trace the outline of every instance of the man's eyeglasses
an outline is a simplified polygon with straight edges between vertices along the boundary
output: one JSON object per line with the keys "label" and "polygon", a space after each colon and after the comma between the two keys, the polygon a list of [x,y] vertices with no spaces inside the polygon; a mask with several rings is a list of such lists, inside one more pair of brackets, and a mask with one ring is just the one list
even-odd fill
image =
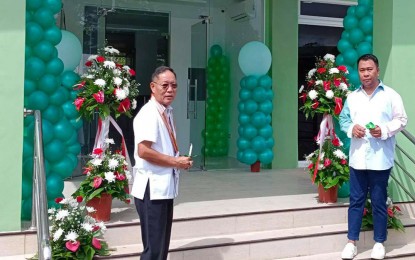
{"label": "man's eyeglasses", "polygon": [[167,90],[170,85],[173,89],[175,89],[177,88],[177,84],[175,83],[166,83],[160,84],[156,82],[152,82],[162,87],[163,90]]}

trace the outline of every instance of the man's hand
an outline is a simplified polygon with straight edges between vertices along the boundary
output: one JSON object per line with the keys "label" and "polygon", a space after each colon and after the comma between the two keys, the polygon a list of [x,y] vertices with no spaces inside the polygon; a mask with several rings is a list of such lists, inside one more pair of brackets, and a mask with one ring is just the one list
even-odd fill
{"label": "man's hand", "polygon": [[193,163],[193,161],[191,157],[185,156],[178,156],[180,157],[176,157],[176,168],[182,169],[186,169],[186,170],[192,167]]}
{"label": "man's hand", "polygon": [[352,136],[355,138],[363,138],[365,135],[366,128],[360,125],[357,124],[353,127],[352,132]]}
{"label": "man's hand", "polygon": [[382,134],[381,129],[380,127],[376,125],[376,127],[372,129],[369,130],[371,131],[369,131],[372,136],[376,138],[381,138]]}

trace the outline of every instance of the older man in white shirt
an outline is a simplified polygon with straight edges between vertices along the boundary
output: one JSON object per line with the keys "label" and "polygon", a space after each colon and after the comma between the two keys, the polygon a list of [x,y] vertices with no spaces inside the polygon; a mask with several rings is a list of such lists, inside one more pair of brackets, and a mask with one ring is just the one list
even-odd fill
{"label": "older man in white shirt", "polygon": [[131,193],[135,198],[136,209],[139,215],[143,245],[144,249],[141,255],[141,260],[163,260],[167,259],[171,233],[173,214],[173,200],[178,194],[179,170],[191,168],[192,164],[191,158],[186,156],[179,156],[178,146],[176,140],[176,130],[174,124],[171,104],[175,98],[177,89],[176,75],[172,68],[163,66],[157,68],[153,74],[150,85],[152,96],[148,103],[143,106],[135,118],[133,123],[135,138],[135,153],[134,180]]}
{"label": "older man in white shirt", "polygon": [[400,95],[391,88],[383,84],[379,79],[379,68],[378,59],[373,54],[365,54],[358,59],[358,68],[361,86],[350,94],[340,115],[340,124],[341,128],[351,140],[349,159],[350,173],[350,203],[348,211],[348,241],[342,253],[342,259],[353,259],[357,253],[356,241],[358,240],[361,227],[364,207],[368,191],[370,195],[372,206],[375,244],[371,254],[372,259],[385,259],[385,249],[383,243],[387,238],[387,186],[391,170],[394,165],[395,135],[407,125],[407,116]]}

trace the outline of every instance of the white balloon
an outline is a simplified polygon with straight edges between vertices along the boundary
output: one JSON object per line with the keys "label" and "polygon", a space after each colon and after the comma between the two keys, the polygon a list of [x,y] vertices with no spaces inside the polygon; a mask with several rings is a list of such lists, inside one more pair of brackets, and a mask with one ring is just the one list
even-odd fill
{"label": "white balloon", "polygon": [[81,60],[82,54],[82,46],[78,38],[74,34],[70,32],[65,30],[61,30],[62,34],[62,39],[60,43],[56,47],[58,51],[58,58],[61,59],[64,65],[64,71],[73,71],[79,64]]}
{"label": "white balloon", "polygon": [[265,75],[268,71],[271,65],[272,58],[271,53],[267,46],[261,42],[257,41],[251,41],[244,45],[241,49],[239,53],[238,60],[239,65],[242,71],[246,76],[250,75],[259,76]]}

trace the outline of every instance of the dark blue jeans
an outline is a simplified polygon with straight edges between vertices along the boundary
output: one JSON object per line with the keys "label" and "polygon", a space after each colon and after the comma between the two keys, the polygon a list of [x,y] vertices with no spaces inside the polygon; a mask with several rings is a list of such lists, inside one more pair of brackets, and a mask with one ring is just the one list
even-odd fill
{"label": "dark blue jeans", "polygon": [[369,192],[372,206],[374,233],[374,238],[375,242],[383,243],[387,238],[387,207],[386,203],[387,199],[387,192],[388,180],[390,175],[391,169],[378,171],[374,170],[357,170],[350,167],[350,203],[348,211],[348,240],[358,240],[362,222],[363,212],[368,192]]}

